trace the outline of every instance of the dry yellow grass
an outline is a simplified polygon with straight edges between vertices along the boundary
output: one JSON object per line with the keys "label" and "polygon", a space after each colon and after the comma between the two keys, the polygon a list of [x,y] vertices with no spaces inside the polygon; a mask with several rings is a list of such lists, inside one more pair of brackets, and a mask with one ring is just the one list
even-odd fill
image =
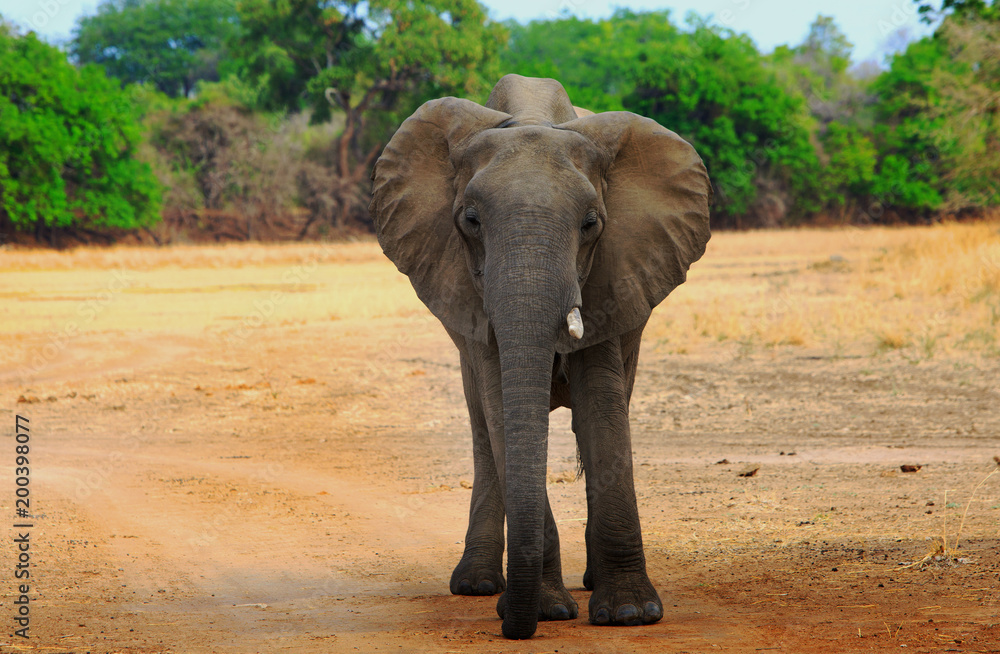
{"label": "dry yellow grass", "polygon": [[52,334],[55,339],[66,339],[68,329],[71,333],[117,329],[179,330],[197,332],[207,329],[225,332],[262,328],[286,321],[312,321],[429,315],[406,280],[383,255],[373,239],[355,243],[272,245],[257,244],[209,246],[83,248],[65,252],[17,250],[0,253],[0,295],[12,309],[15,302],[30,302],[31,310],[0,313],[0,333]]}
{"label": "dry yellow grass", "polygon": [[779,232],[723,233],[715,235],[704,258],[692,268],[688,283],[678,289],[650,320],[646,336],[665,350],[683,352],[717,343],[734,343],[744,353],[775,346],[805,347],[830,356],[897,350],[915,361],[952,349],[976,350],[995,357],[1000,351],[1000,222],[969,224],[948,223],[931,227],[803,230]]}
{"label": "dry yellow grass", "polygon": [[110,269],[123,267],[133,270],[149,270],[168,267],[187,268],[235,268],[317,262],[328,263],[352,263],[376,260],[381,257],[381,252],[373,236],[348,243],[235,243],[204,245],[177,245],[159,248],[141,246],[83,247],[62,251],[0,248],[0,271],[33,271],[79,269]]}
{"label": "dry yellow grass", "polygon": [[[813,354],[831,356],[896,351],[916,361],[959,348],[997,357],[1000,352],[1000,222],[948,224],[929,227],[816,229],[715,234],[704,258],[693,267],[688,281],[654,312],[646,331],[647,341],[663,351],[684,353],[699,348],[726,347],[741,355],[777,347],[801,348]],[[309,320],[420,316],[431,319],[406,281],[383,256],[373,239],[354,243],[322,244],[233,244],[206,246],[83,248],[66,252],[14,250],[0,251],[0,297],[46,303],[48,310],[29,323],[0,322],[0,332],[51,331],[80,315],[86,302],[101,295],[111,282],[110,271],[132,270],[132,282],[80,329],[114,328],[170,316],[172,327],[197,314],[224,326],[256,319],[261,304],[278,293],[282,303],[266,320]],[[69,288],[63,276],[45,274],[70,269],[78,272]],[[197,320],[193,330],[210,326]],[[241,291],[233,296],[212,291]]]}

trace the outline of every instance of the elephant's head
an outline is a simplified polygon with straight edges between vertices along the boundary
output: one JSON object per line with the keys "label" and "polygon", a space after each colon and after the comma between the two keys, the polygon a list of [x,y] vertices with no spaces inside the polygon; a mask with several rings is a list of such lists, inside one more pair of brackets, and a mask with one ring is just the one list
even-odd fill
{"label": "elephant's head", "polygon": [[[422,302],[451,330],[475,341],[497,344],[502,378],[506,448],[506,503],[508,522],[508,594],[504,633],[510,637],[528,637],[534,632],[541,571],[549,397],[554,353],[574,351],[641,327],[655,306],[685,279],[688,267],[702,255],[709,237],[709,206],[713,192],[701,159],[687,142],[655,122],[624,111],[579,117],[559,82],[508,75],[497,84],[486,106],[448,97],[423,104],[396,132],[376,165],[371,213],[384,252],[411,281]],[[582,313],[582,327],[571,317]]]}

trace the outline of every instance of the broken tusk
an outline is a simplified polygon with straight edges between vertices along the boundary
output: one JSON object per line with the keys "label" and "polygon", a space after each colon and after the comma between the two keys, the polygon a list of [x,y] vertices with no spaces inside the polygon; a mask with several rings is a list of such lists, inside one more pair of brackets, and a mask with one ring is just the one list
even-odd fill
{"label": "broken tusk", "polygon": [[579,308],[575,308],[567,315],[567,324],[570,335],[577,340],[582,339],[584,332],[584,328],[581,314]]}

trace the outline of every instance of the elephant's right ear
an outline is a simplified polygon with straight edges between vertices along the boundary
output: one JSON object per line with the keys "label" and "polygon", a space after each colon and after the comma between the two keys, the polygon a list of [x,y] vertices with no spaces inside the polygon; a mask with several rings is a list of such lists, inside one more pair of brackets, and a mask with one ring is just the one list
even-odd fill
{"label": "elephant's right ear", "polygon": [[427,102],[402,124],[385,148],[373,171],[373,198],[369,208],[379,242],[385,254],[410,280],[418,296],[444,325],[468,338],[484,342],[488,340],[488,321],[470,277],[465,253],[453,217],[456,194],[456,167],[465,142],[481,131],[498,126],[512,117],[508,114],[488,109],[471,101],[449,97]]}

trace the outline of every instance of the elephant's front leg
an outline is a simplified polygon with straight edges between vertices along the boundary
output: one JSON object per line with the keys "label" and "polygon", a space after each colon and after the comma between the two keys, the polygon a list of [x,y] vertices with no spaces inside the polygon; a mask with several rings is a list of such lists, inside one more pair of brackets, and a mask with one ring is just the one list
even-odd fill
{"label": "elephant's front leg", "polygon": [[571,357],[570,368],[573,423],[585,472],[588,504],[586,586],[593,590],[589,606],[590,621],[595,624],[644,624],[658,621],[663,615],[662,603],[647,575],[634,486],[628,407],[638,350],[640,331],[574,353]]}
{"label": "elephant's front leg", "polygon": [[[503,410],[499,365],[496,352],[486,345],[470,342],[462,344],[462,369],[466,395],[473,428],[475,477],[465,553],[452,578],[452,592],[456,592],[456,579],[459,585],[458,594],[486,594],[482,593],[461,593],[462,580],[473,574],[482,579],[489,578],[489,572],[494,570],[502,585],[501,560],[504,544],[505,444],[503,424]],[[546,497],[542,585],[538,610],[538,620],[557,620],[572,619],[578,616],[578,606],[565,587],[562,577],[558,532],[550,506]],[[502,595],[497,606],[498,615],[504,618],[506,603]],[[469,578],[469,587],[475,587]]]}
{"label": "elephant's front leg", "polygon": [[474,476],[468,528],[465,541],[465,549],[461,560],[453,572],[450,583],[451,593],[459,595],[492,595],[504,590],[505,584],[502,572],[502,562],[504,547],[504,521],[505,515],[502,489],[492,451],[488,427],[476,378],[465,353],[460,357],[464,388],[471,422],[473,442]]}

